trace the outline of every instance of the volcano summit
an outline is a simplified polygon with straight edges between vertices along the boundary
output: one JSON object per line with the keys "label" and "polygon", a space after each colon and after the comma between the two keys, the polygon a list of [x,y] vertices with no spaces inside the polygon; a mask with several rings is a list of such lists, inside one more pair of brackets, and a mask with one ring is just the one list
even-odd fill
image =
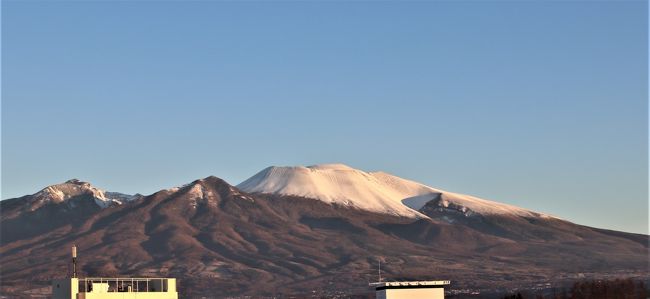
{"label": "volcano summit", "polygon": [[268,167],[235,187],[216,177],[209,177],[144,196],[107,192],[77,179],[51,186],[33,194],[0,201],[0,257],[2,281],[0,285],[2,294],[23,297],[48,284],[51,279],[66,276],[68,247],[75,243],[86,260],[80,260],[80,270],[84,276],[178,276],[183,298],[245,296],[324,295],[366,293],[367,282],[375,279],[377,259],[382,259],[382,269],[387,279],[449,279],[453,281],[452,289],[474,291],[534,287],[540,284],[558,285],[582,277],[648,277],[648,236],[587,227],[544,214],[505,204],[441,190],[381,172],[365,172],[338,163],[303,167]]}

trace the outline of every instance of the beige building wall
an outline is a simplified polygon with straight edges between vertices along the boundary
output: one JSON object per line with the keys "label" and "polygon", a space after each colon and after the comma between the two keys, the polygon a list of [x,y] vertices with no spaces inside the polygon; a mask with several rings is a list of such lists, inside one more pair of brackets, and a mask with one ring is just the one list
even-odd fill
{"label": "beige building wall", "polygon": [[108,293],[79,293],[77,299],[178,299],[178,295],[174,292],[175,293],[163,292],[112,292]]}
{"label": "beige building wall", "polygon": [[444,288],[414,288],[412,289],[389,289],[381,290],[376,292],[376,298],[379,299],[444,299]]}
{"label": "beige building wall", "polygon": [[53,280],[52,285],[52,299],[76,299],[76,295],[78,292],[78,287],[79,283],[77,278],[69,278],[63,279]]}
{"label": "beige building wall", "polygon": [[152,280],[148,287],[153,291],[147,292],[146,290],[129,292],[108,292],[109,287],[108,283],[93,282],[93,291],[87,292],[78,292],[79,280],[76,278],[69,278],[67,279],[54,280],[52,284],[52,298],[55,299],[178,299],[178,294],[176,290],[176,279],[171,278],[167,279],[167,292],[162,292],[163,287],[160,280]]}

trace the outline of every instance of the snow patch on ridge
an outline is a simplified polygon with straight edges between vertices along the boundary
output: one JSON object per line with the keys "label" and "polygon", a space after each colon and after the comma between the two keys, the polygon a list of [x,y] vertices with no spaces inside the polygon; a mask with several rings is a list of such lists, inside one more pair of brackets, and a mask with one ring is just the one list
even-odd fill
{"label": "snow patch on ridge", "polygon": [[49,202],[58,203],[66,202],[68,199],[83,195],[91,195],[98,206],[103,209],[115,204],[120,204],[134,200],[139,196],[137,196],[124,194],[116,192],[107,192],[97,188],[86,182],[80,181],[76,179],[72,179],[63,183],[49,186],[34,194],[31,206],[32,211],[40,207]]}

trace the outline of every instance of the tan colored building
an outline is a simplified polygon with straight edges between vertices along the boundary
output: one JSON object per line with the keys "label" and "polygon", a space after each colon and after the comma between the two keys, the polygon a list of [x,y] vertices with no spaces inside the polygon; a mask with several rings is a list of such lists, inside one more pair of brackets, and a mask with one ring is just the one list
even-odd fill
{"label": "tan colored building", "polygon": [[52,281],[52,298],[55,299],[178,299],[178,294],[176,288],[176,278],[67,278]]}
{"label": "tan colored building", "polygon": [[371,283],[370,286],[375,288],[376,292],[376,299],[444,299],[444,290],[445,286],[449,285],[451,281],[406,281],[404,282],[381,282]]}

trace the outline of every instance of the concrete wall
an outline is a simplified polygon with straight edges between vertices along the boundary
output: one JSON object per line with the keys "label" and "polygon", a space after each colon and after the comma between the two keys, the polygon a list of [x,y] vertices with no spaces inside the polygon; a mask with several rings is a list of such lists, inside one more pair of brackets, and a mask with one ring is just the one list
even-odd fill
{"label": "concrete wall", "polygon": [[52,285],[52,299],[76,299],[76,294],[78,291],[78,287],[79,283],[77,278],[69,278],[65,279],[53,280]]}
{"label": "concrete wall", "polygon": [[381,290],[376,292],[376,298],[379,299],[444,299],[444,288],[415,288],[413,289],[391,289]]}
{"label": "concrete wall", "polygon": [[178,299],[178,294],[175,292],[112,292],[107,293],[79,293],[77,299]]}
{"label": "concrete wall", "polygon": [[149,288],[157,291],[147,292],[144,290],[137,292],[109,292],[109,283],[94,282],[92,291],[87,293],[83,292],[78,292],[79,282],[78,278],[69,278],[67,279],[54,280],[52,283],[52,298],[55,299],[178,299],[178,294],[176,291],[176,279],[167,279],[167,292],[161,292],[164,288],[164,281],[152,279],[149,284]]}

